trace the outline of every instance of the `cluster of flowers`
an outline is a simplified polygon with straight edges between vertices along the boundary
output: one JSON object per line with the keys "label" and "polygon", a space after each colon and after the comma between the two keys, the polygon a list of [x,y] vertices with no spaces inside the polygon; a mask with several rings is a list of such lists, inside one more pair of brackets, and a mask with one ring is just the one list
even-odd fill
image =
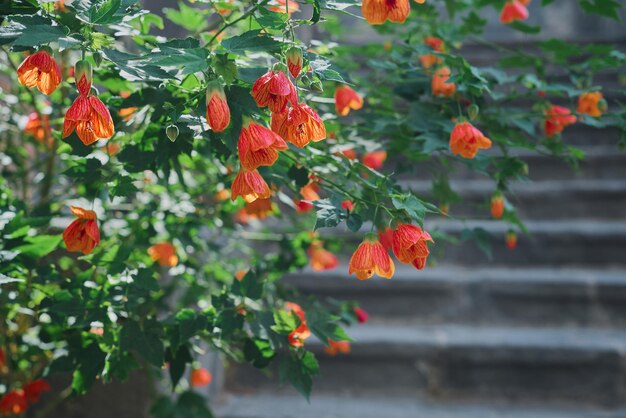
{"label": "cluster of flowers", "polygon": [[[37,379],[25,384],[20,388],[14,388],[4,393],[0,398],[0,415],[7,417],[21,415],[27,410],[28,406],[38,402],[42,393],[47,392],[51,390],[50,385],[43,379]],[[5,374],[8,370],[6,362],[6,358],[4,350],[0,348],[0,375]]]}

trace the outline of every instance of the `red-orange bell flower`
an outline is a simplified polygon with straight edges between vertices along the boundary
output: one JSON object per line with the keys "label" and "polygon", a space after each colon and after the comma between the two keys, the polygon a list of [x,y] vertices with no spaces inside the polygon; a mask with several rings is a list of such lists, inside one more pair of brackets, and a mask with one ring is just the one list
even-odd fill
{"label": "red-orange bell flower", "polygon": [[[299,5],[296,1],[290,0],[275,0],[277,5],[273,6],[269,6],[268,9],[269,10],[280,13],[288,13],[288,16],[291,17],[292,13],[299,11]],[[288,7],[288,12],[287,10]]]}
{"label": "red-orange bell flower", "polygon": [[369,314],[363,309],[359,307],[355,307],[354,310],[355,315],[357,320],[357,322],[362,324],[367,322],[369,319]]}
{"label": "red-orange bell flower", "polygon": [[95,212],[74,206],[70,206],[71,211],[78,219],[74,220],[63,232],[63,239],[66,245],[68,251],[78,251],[89,255],[95,247],[100,241],[100,235],[97,223]]}
{"label": "red-orange bell flower", "polygon": [[49,143],[52,139],[51,134],[51,128],[49,119],[49,115],[42,114],[41,118],[37,112],[32,112],[29,116],[28,120],[24,128],[24,132],[29,134],[33,136],[37,141]]}
{"label": "red-orange bell flower", "polygon": [[594,117],[600,117],[607,109],[607,104],[603,97],[602,92],[590,92],[581,94],[578,100],[578,104],[577,109],[578,113],[585,114]]}
{"label": "red-orange bell flower", "polygon": [[65,117],[63,129],[63,138],[68,137],[75,129],[79,138],[85,145],[89,145],[100,139],[107,139],[112,137],[114,133],[114,125],[110,114],[107,108],[97,96],[93,95],[85,96],[80,94],[67,111]]}
{"label": "red-orange bell flower", "polygon": [[269,187],[261,175],[256,169],[251,171],[242,168],[236,176],[231,189],[231,200],[236,200],[237,196],[241,196],[246,202],[251,203],[258,199],[268,199],[270,196],[270,191]]}
{"label": "red-orange bell flower", "polygon": [[257,123],[249,121],[245,121],[240,133],[238,143],[238,151],[241,164],[246,170],[253,170],[261,166],[272,166],[278,158],[278,151],[288,149],[287,145],[280,135],[265,127]]}
{"label": "red-orange bell flower", "polygon": [[194,368],[191,373],[191,387],[204,387],[209,385],[212,381],[212,375],[207,369],[203,368]]}
{"label": "red-orange bell flower", "polygon": [[544,128],[547,136],[553,136],[563,131],[568,126],[575,123],[577,119],[571,112],[570,110],[561,106],[553,105],[545,111],[546,118]]}
{"label": "red-orange bell flower", "polygon": [[400,224],[393,232],[392,248],[394,254],[398,260],[404,263],[411,264],[419,270],[424,269],[429,252],[427,241],[433,241],[429,233],[416,226],[408,224]]}
{"label": "red-orange bell flower", "polygon": [[335,356],[338,354],[348,354],[351,350],[351,346],[349,341],[336,341],[329,338],[327,341],[327,345],[324,348],[325,353],[331,356]]}
{"label": "red-orange bell flower", "polygon": [[21,389],[15,389],[5,393],[0,400],[0,412],[4,417],[15,416],[20,415],[26,411],[27,407],[27,400],[24,391]]}
{"label": "red-orange bell flower", "polygon": [[37,87],[39,91],[47,95],[52,94],[62,80],[61,73],[58,65],[51,55],[51,50],[44,48],[39,51],[25,58],[18,68],[17,73],[19,82],[26,87]]}
{"label": "red-orange bell flower", "polygon": [[317,113],[309,105],[302,103],[296,103],[289,108],[282,112],[272,114],[271,125],[273,131],[277,133],[287,141],[301,148],[305,146],[311,141],[317,142],[326,138],[326,131],[324,123]]}
{"label": "red-orange bell flower", "polygon": [[451,75],[451,72],[449,68],[444,66],[437,69],[434,74],[431,81],[431,87],[433,96],[438,96],[451,97],[456,91],[456,84],[453,82],[448,82]]}
{"label": "red-orange bell flower", "polygon": [[300,189],[300,193],[302,200],[295,200],[296,210],[301,213],[307,212],[311,210],[314,206],[309,202],[315,201],[320,199],[319,192],[320,188],[318,182],[312,181],[304,186]]}
{"label": "red-orange bell flower", "polygon": [[491,214],[494,219],[498,219],[502,218],[504,211],[504,198],[502,194],[498,192],[494,194],[491,198],[490,202],[490,206]]}
{"label": "red-orange bell flower", "polygon": [[250,203],[246,203],[245,207],[241,209],[236,213],[235,217],[236,221],[242,223],[246,223],[253,219],[263,220],[264,219],[277,210],[276,206],[269,197],[268,199],[258,199]]}
{"label": "red-orange bell flower", "polygon": [[378,233],[379,241],[388,252],[392,249],[393,237],[393,230],[388,227],[383,230],[379,230]]}
{"label": "red-orange bell flower", "polygon": [[393,22],[402,23],[406,20],[410,11],[410,5],[408,0],[363,0],[362,5],[362,14],[369,24],[375,25],[382,24],[388,19]]}
{"label": "red-orange bell flower", "polygon": [[215,132],[222,132],[227,128],[230,122],[231,115],[226,96],[220,81],[214,80],[208,84],[206,92],[206,119],[211,129]]}
{"label": "red-orange bell flower", "polygon": [[395,271],[395,266],[382,244],[377,240],[370,238],[366,238],[359,246],[352,256],[349,262],[349,274],[355,273],[359,280],[364,280],[370,278],[375,274],[388,279],[392,277]]}
{"label": "red-orange bell flower", "polygon": [[314,241],[308,249],[307,252],[310,258],[310,265],[313,271],[323,271],[333,269],[337,267],[339,263],[338,258],[332,253],[324,248],[322,241]]}
{"label": "red-orange bell flower", "polygon": [[347,85],[339,85],[335,90],[334,97],[336,108],[337,113],[341,116],[345,116],[349,114],[350,110],[358,110],[362,108],[364,102],[362,97],[355,91]]}
{"label": "red-orange bell flower", "polygon": [[38,379],[23,386],[24,393],[26,398],[29,403],[34,403],[38,401],[42,393],[51,391],[51,388],[47,381],[43,379]]}
{"label": "red-orange bell flower", "polygon": [[451,150],[454,155],[460,154],[463,158],[474,158],[476,155],[479,149],[487,149],[491,147],[491,140],[484,136],[481,132],[468,122],[461,122],[456,124],[451,133],[450,138],[450,146]]}
{"label": "red-orange bell flower", "polygon": [[522,20],[526,20],[529,15],[528,10],[526,6],[522,1],[518,0],[514,0],[506,3],[502,9],[500,16],[500,22],[504,24],[509,24],[515,21]]}
{"label": "red-orange bell flower", "polygon": [[362,163],[366,166],[372,169],[377,170],[381,169],[387,157],[387,152],[383,150],[379,150],[371,152],[365,154],[362,159]]}
{"label": "red-orange bell flower", "polygon": [[[433,54],[424,54],[419,57],[422,67],[427,69],[441,62],[441,58]],[[439,37],[426,37],[423,43],[433,49],[433,51],[440,52],[444,52],[444,42]]]}
{"label": "red-orange bell flower", "polygon": [[305,313],[301,307],[297,304],[292,302],[288,302],[284,305],[286,309],[294,313],[300,320],[300,325],[296,327],[296,329],[289,333],[288,340],[290,345],[296,347],[301,347],[304,345],[304,341],[310,337],[311,332],[306,322],[306,318]]}
{"label": "red-orange bell flower", "polygon": [[268,107],[271,112],[281,112],[285,110],[288,102],[293,105],[297,104],[297,95],[296,88],[283,71],[279,69],[274,71],[274,69],[269,71],[258,79],[254,84],[252,90],[252,95],[254,99],[259,107]]}
{"label": "red-orange bell flower", "polygon": [[158,262],[161,266],[168,267],[175,267],[178,263],[178,258],[176,254],[176,250],[173,245],[167,242],[161,242],[149,247],[147,251],[152,260]]}

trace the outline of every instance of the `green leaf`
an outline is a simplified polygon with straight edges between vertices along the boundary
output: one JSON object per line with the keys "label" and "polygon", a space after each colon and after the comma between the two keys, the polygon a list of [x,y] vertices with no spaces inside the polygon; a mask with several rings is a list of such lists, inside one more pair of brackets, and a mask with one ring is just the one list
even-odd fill
{"label": "green leaf", "polygon": [[289,383],[308,400],[310,396],[312,388],[312,378],[319,373],[319,365],[313,353],[309,352],[304,352],[301,357],[296,353],[291,353],[283,358],[279,367],[280,381]]}
{"label": "green leaf", "polygon": [[252,299],[258,299],[262,296],[265,283],[261,276],[260,276],[254,271],[250,269],[241,280],[236,280],[233,282],[232,291],[234,294]]}
{"label": "green leaf", "polygon": [[276,356],[276,352],[273,350],[270,341],[259,339],[247,339],[244,344],[244,348],[243,350],[245,359],[255,367],[258,368],[265,368],[270,364],[272,359]]}
{"label": "green leaf", "polygon": [[328,199],[323,199],[312,202],[316,209],[316,222],[314,228],[314,230],[325,227],[336,227],[340,222],[346,218],[346,212],[340,205],[336,205]]}
{"label": "green leaf", "polygon": [[174,390],[184,373],[186,368],[186,364],[193,362],[189,349],[186,345],[181,345],[174,353],[171,347],[166,350],[165,357],[165,361],[169,363],[169,369],[168,369],[173,390]]}
{"label": "green leaf", "polygon": [[409,194],[401,196],[392,196],[392,202],[395,208],[400,210],[404,210],[410,218],[416,222],[420,225],[423,225],[424,218],[426,213],[427,209],[423,202],[413,195]]}
{"label": "green leaf", "polygon": [[202,330],[206,329],[208,322],[205,316],[201,314],[197,314],[194,310],[187,308],[181,310],[176,314],[175,319],[178,324],[180,338],[182,342],[184,342],[197,335]]}
{"label": "green leaf", "polygon": [[583,10],[588,13],[602,15],[613,19],[619,21],[621,20],[619,11],[623,7],[618,0],[580,0],[580,5]]}
{"label": "green leaf", "polygon": [[106,0],[102,1],[99,1],[95,4],[93,4],[90,10],[90,22],[94,24],[102,24],[111,23],[114,21],[113,17],[120,7],[121,5],[121,0]]}
{"label": "green leaf", "polygon": [[62,238],[61,234],[56,235],[39,235],[31,237],[28,237],[24,240],[29,243],[15,248],[13,249],[17,251],[21,254],[34,258],[44,257],[57,248]]}
{"label": "green leaf", "polygon": [[65,27],[59,26],[33,25],[28,27],[23,33],[21,33],[13,43],[14,46],[26,46],[33,47],[50,43],[51,42],[55,42],[69,34],[69,30]]}
{"label": "green leaf", "polygon": [[270,36],[260,30],[253,30],[244,33],[244,34],[226,39],[221,42],[221,44],[228,52],[242,55],[249,51],[262,51],[270,53],[280,51],[281,43],[274,39]]}
{"label": "green leaf", "polygon": [[15,283],[24,282],[24,279],[14,278],[8,276],[4,274],[0,273],[0,285],[10,284],[11,283]]}
{"label": "green leaf", "polygon": [[178,10],[169,8],[162,9],[166,16],[170,21],[194,33],[202,32],[207,26],[208,22],[206,12],[195,7],[186,6],[182,1],[178,3]]}
{"label": "green leaf", "polygon": [[158,367],[163,366],[164,354],[164,349],[162,341],[159,335],[151,330],[143,330],[137,322],[130,321],[125,324],[120,333],[120,348],[125,351],[134,350],[151,364]]}

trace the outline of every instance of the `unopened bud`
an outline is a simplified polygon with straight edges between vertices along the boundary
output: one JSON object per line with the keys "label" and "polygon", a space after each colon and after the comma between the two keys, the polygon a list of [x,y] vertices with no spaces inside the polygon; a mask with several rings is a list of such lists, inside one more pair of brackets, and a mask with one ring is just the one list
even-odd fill
{"label": "unopened bud", "polygon": [[85,60],[78,60],[75,65],[75,71],[74,75],[75,79],[75,83],[81,95],[87,96],[91,88],[93,72],[91,64]]}
{"label": "unopened bud", "polygon": [[471,104],[468,108],[468,115],[471,121],[472,120],[473,121],[479,114],[479,107],[475,104]]}
{"label": "unopened bud", "polygon": [[179,134],[179,130],[177,126],[172,124],[167,126],[166,130],[166,134],[170,141],[172,142],[176,141],[177,138]]}

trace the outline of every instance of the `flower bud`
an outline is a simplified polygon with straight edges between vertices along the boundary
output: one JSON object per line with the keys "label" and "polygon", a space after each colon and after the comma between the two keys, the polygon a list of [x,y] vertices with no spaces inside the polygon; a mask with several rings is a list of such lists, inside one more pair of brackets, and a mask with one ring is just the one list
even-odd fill
{"label": "flower bud", "polygon": [[89,94],[91,88],[92,82],[92,75],[93,73],[91,64],[85,60],[78,60],[75,65],[75,83],[81,95],[86,96]]}
{"label": "flower bud", "polygon": [[289,48],[286,53],[288,68],[291,75],[295,78],[297,78],[302,68],[303,64],[303,57],[302,50],[299,48],[294,46]]}
{"label": "flower bud", "polygon": [[177,126],[172,124],[167,126],[166,131],[167,136],[171,142],[177,141],[176,140],[179,134],[179,130]]}
{"label": "flower bud", "polygon": [[97,67],[98,67],[101,65],[103,58],[102,59],[102,54],[99,52],[94,52],[92,56]]}
{"label": "flower bud", "polygon": [[323,86],[320,80],[313,80],[310,84],[309,86],[312,91],[320,93],[323,93]]}
{"label": "flower bud", "polygon": [[472,120],[473,121],[479,114],[479,107],[475,104],[471,104],[468,108],[468,115],[471,121]]}
{"label": "flower bud", "polygon": [[516,233],[512,230],[510,230],[506,232],[505,239],[505,243],[507,247],[509,250],[513,250],[516,248],[517,244],[517,237]]}

